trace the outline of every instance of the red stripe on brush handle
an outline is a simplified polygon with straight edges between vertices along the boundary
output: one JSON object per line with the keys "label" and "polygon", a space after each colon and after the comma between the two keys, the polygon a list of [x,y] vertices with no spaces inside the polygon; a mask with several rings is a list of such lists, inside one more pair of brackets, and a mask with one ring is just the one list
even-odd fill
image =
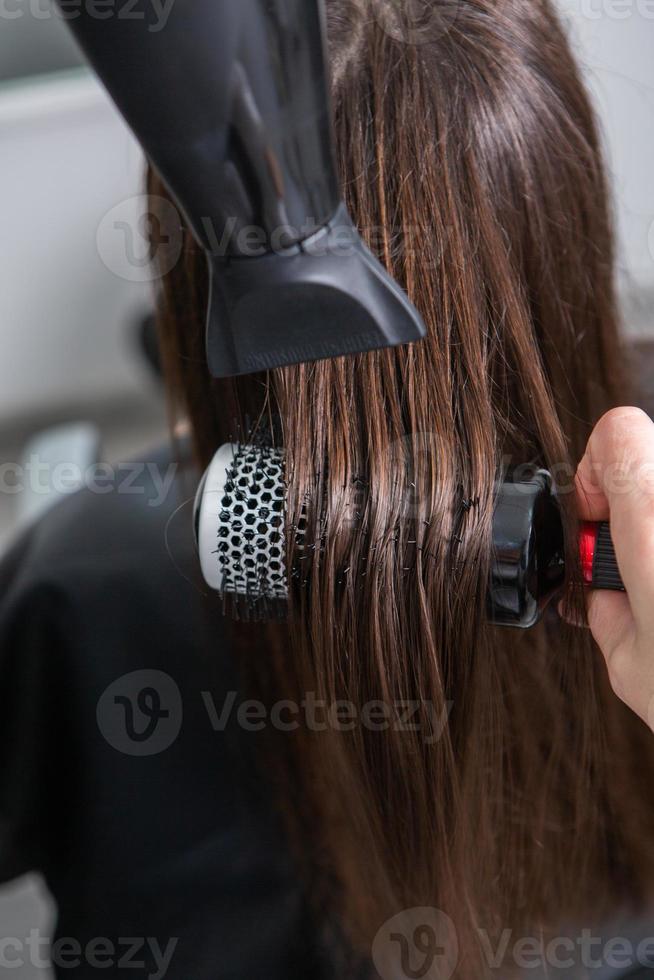
{"label": "red stripe on brush handle", "polygon": [[581,524],[579,539],[579,552],[583,578],[586,585],[593,588],[614,591],[625,591],[619,570],[610,531],[610,525],[605,522],[599,523],[585,522]]}

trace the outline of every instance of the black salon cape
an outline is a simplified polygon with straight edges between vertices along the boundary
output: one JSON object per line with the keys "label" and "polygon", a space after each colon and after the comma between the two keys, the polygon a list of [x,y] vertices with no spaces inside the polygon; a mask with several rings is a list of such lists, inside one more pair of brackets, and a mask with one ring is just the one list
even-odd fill
{"label": "black salon cape", "polygon": [[[164,504],[155,506],[159,492],[146,473],[134,479],[121,470],[109,492],[87,489],[65,500],[20,540],[0,566],[0,881],[7,881],[34,869],[42,873],[58,905],[57,937],[74,940],[82,950],[98,938],[114,944],[116,955],[102,954],[112,966],[101,971],[81,958],[78,966],[62,969],[57,975],[78,978],[117,975],[120,955],[145,964],[134,975],[156,975],[157,967],[147,944],[128,952],[125,938],[156,939],[162,951],[176,940],[167,980],[306,980],[330,975],[329,957],[317,940],[271,799],[257,766],[257,735],[246,734],[233,722],[217,733],[207,707],[207,691],[217,711],[238,685],[224,623],[199,588],[191,529],[192,485],[180,476]],[[152,754],[134,755],[122,750],[147,735],[172,697],[171,709]],[[143,670],[146,716],[127,704],[138,692],[123,678]],[[163,477],[171,460],[166,451],[149,460]]]}

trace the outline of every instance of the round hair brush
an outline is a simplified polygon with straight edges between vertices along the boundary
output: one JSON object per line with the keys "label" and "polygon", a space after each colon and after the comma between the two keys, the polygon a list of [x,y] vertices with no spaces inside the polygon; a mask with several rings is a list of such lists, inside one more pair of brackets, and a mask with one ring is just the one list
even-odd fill
{"label": "round hair brush", "polygon": [[[285,471],[283,450],[264,446],[227,444],[217,452],[200,485],[195,506],[195,532],[203,575],[209,587],[231,600],[231,608],[239,618],[262,620],[284,618],[289,594],[289,576],[286,559]],[[540,469],[527,478],[508,480],[498,486],[494,510],[491,570],[487,594],[487,619],[495,625],[529,628],[535,625],[549,602],[565,584],[564,533],[550,473]],[[591,587],[624,592],[608,524],[582,524],[578,551],[584,580]],[[296,533],[296,547],[303,549],[301,530]]]}

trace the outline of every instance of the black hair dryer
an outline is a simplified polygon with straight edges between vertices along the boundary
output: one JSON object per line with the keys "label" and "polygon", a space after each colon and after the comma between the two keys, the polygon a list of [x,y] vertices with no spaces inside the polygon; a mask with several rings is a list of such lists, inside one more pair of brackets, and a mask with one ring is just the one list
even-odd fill
{"label": "black hair dryer", "polygon": [[[425,335],[424,323],[404,292],[366,247],[342,202],[334,163],[322,0],[177,0],[171,5],[157,5],[148,0],[118,0],[101,17],[93,4],[78,4],[70,25],[87,56],[167,186],[208,260],[211,286],[207,330],[207,360],[212,375],[219,377],[250,373],[294,363],[323,359],[417,341]],[[64,16],[68,4],[59,0]]]}

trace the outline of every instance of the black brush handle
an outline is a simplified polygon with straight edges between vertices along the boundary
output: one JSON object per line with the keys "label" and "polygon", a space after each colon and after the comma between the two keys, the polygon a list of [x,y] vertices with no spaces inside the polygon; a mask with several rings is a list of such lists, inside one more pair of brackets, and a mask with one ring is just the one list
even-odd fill
{"label": "black brush handle", "polygon": [[[602,522],[597,524],[588,523],[583,525],[581,539],[581,554],[584,577],[588,585],[595,589],[611,591],[626,591],[620,573],[616,557],[609,522]],[[590,553],[588,549],[589,545],[593,547]]]}
{"label": "black brush handle", "polygon": [[[560,512],[550,473],[540,469],[529,478],[516,477],[503,483],[498,489],[494,516],[491,572],[487,600],[489,621],[496,625],[527,629],[537,624],[547,604],[564,589],[566,576],[564,536]],[[609,523],[584,522],[579,527],[579,556],[584,582],[588,588],[626,592],[618,567]]]}

